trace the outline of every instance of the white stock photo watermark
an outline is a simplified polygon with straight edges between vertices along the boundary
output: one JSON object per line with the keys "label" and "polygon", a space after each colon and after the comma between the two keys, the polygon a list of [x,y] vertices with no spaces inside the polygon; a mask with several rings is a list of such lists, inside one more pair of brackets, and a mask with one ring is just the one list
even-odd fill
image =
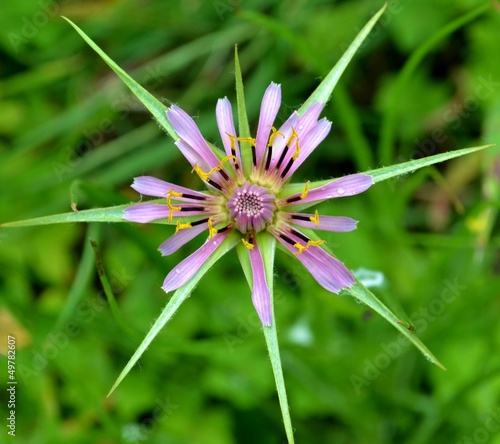
{"label": "white stock photo watermark", "polygon": [[499,436],[500,426],[500,406],[495,409],[490,409],[486,418],[482,422],[483,426],[477,428],[469,435],[463,436],[460,441],[458,441],[454,444],[484,444],[488,442],[492,436]]}
{"label": "white stock photo watermark", "polygon": [[[397,340],[387,343],[381,343],[379,347],[383,350],[372,359],[365,359],[363,371],[359,374],[351,374],[350,380],[355,390],[356,394],[360,394],[363,388],[369,387],[380,375],[382,371],[388,368],[394,360],[398,359],[407,349],[411,342],[404,336],[398,334]],[[447,306],[456,300],[466,288],[466,286],[459,284],[455,278],[453,282],[446,280],[444,282],[444,287],[439,295],[431,300],[428,304],[412,314],[410,318],[416,332],[421,333],[425,332],[429,325],[445,312]]]}
{"label": "white stock photo watermark", "polygon": [[[396,160],[397,163],[424,158],[435,154],[441,150],[440,146],[446,143],[451,136],[447,133],[447,128],[455,131],[480,108],[481,103],[488,99],[497,91],[500,86],[500,82],[496,81],[491,74],[484,76],[480,76],[476,78],[475,86],[473,92],[459,102],[455,102],[447,107],[442,113],[440,119],[440,124],[436,126],[428,132],[428,137],[414,140],[415,148],[410,152],[409,156],[399,155]],[[403,179],[404,174],[387,183],[393,192],[396,188],[397,182]]]}
{"label": "white stock photo watermark", "polygon": [[[38,8],[39,9],[32,14],[23,16],[20,20],[19,29],[15,32],[10,32],[6,35],[16,55],[19,51],[21,46],[25,45],[39,33],[40,29],[46,26],[50,21],[52,19],[61,15],[61,6],[69,2],[69,0],[61,0],[57,1],[51,0],[41,0],[37,2]],[[8,7],[5,4],[4,7]]]}

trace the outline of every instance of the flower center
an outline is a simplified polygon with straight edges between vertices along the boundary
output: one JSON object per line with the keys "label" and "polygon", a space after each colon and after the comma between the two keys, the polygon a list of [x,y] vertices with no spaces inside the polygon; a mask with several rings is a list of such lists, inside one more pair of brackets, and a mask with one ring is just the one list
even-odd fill
{"label": "flower center", "polygon": [[229,200],[227,204],[230,214],[230,219],[234,222],[237,229],[244,234],[250,231],[259,232],[266,228],[267,224],[271,223],[273,219],[275,208],[275,196],[265,188],[245,182],[241,187],[236,188],[232,196]]}

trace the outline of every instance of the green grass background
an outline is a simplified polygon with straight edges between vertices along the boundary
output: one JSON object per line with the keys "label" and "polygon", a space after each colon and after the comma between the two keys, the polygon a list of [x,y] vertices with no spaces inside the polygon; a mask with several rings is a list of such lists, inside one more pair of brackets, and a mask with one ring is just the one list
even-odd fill
{"label": "green grass background", "polygon": [[[111,397],[106,393],[168,299],[160,287],[169,270],[203,241],[194,242],[165,259],[155,249],[173,230],[162,225],[74,224],[0,230],[0,418],[0,442],[45,443],[169,443],[232,444],[286,442],[271,368],[249,290],[233,251],[211,270]],[[207,139],[220,145],[214,114],[217,97],[234,98],[234,43],[239,45],[251,129],[256,128],[261,97],[271,80],[282,84],[283,102],[277,121],[284,121],[309,95],[382,2],[301,0],[286,2],[257,0],[183,1],[12,1],[0,14],[0,223],[70,211],[72,201],[81,209],[135,202],[139,197],[129,186],[134,176],[148,174],[200,190],[201,184],[170,140],[111,71],[60,16],[68,16],[129,73],[159,99],[178,104],[194,116]],[[297,443],[500,443],[500,240],[498,223],[500,164],[498,147],[377,185],[362,195],[321,205],[321,214],[352,216],[361,222],[353,233],[326,233],[324,239],[350,269],[376,279],[371,290],[403,319],[416,325],[416,332],[449,370],[443,371],[427,362],[417,350],[398,342],[399,334],[385,321],[351,299],[328,294],[298,263],[278,252],[275,277],[277,322],[285,377]],[[329,136],[295,176],[299,180],[331,178],[459,148],[500,142],[500,4],[473,0],[394,0],[344,75],[324,113],[334,124]],[[16,438],[7,435],[7,335],[17,337]],[[102,292],[88,238],[96,239],[127,328],[116,321]]]}

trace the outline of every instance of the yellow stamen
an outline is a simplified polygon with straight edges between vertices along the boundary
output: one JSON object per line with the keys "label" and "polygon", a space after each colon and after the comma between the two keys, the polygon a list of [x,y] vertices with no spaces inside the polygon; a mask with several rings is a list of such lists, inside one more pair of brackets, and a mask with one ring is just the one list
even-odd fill
{"label": "yellow stamen", "polygon": [[269,139],[268,146],[269,147],[270,147],[274,144],[274,140],[276,136],[280,135],[280,136],[284,137],[284,135],[282,132],[275,130],[277,129],[273,126],[271,127],[272,133]]}
{"label": "yellow stamen", "polygon": [[217,234],[218,230],[213,227],[213,218],[209,218],[208,221],[209,239],[212,239],[215,234]]}
{"label": "yellow stamen", "polygon": [[319,240],[313,241],[315,240],[309,240],[305,246],[299,243],[295,243],[294,246],[298,251],[296,253],[297,255],[302,253],[312,246],[318,246],[326,242],[323,240]]}
{"label": "yellow stamen", "polygon": [[300,145],[298,136],[294,129],[292,127],[292,133],[295,137],[295,151],[293,155],[292,154],[292,158],[295,162],[299,156],[300,152]]}
{"label": "yellow stamen", "polygon": [[189,222],[187,223],[181,223],[181,219],[177,220],[177,221],[175,233],[183,229],[191,228],[192,226]]}
{"label": "yellow stamen", "polygon": [[303,245],[299,243],[295,243],[294,246],[298,251],[296,253],[297,255],[300,254],[308,248],[308,246],[303,246]]}
{"label": "yellow stamen", "polygon": [[308,188],[310,181],[307,181],[303,190],[300,196],[301,199],[305,199],[307,196],[309,191]]}
{"label": "yellow stamen", "polygon": [[248,250],[252,250],[254,248],[254,244],[253,244],[249,242],[244,239],[241,239],[242,242]]}
{"label": "yellow stamen", "polygon": [[172,223],[173,213],[173,211],[181,211],[181,207],[179,206],[173,206],[171,202],[172,197],[182,197],[182,193],[176,192],[174,190],[170,190],[167,194],[167,205],[169,209],[168,223]]}
{"label": "yellow stamen", "polygon": [[256,140],[255,138],[247,137],[238,137],[237,140],[241,142],[246,142],[251,144],[251,146],[255,146],[256,142]]}
{"label": "yellow stamen", "polygon": [[226,133],[230,140],[230,147],[232,152],[235,152],[236,148],[236,145],[235,145],[237,137],[228,133]]}
{"label": "yellow stamen", "polygon": [[289,148],[290,147],[292,142],[296,137],[298,140],[298,135],[293,127],[292,128],[292,133],[286,144]]}
{"label": "yellow stamen", "polygon": [[316,226],[317,228],[319,225],[319,215],[318,210],[316,210],[314,216],[310,216],[309,218],[311,222],[313,222]]}
{"label": "yellow stamen", "polygon": [[203,172],[203,170],[196,163],[193,169],[199,176],[203,181],[208,181],[210,175],[216,172],[216,171],[220,171],[223,167],[223,164],[230,159],[234,159],[236,162],[237,160],[236,156],[232,155],[227,155],[229,156],[225,156],[220,162],[219,165],[213,168],[207,172]]}

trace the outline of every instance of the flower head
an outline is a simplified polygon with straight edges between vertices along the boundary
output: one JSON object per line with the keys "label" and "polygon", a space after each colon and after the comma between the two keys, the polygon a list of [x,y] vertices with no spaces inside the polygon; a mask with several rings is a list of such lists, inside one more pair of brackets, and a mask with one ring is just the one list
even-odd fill
{"label": "flower head", "polygon": [[299,210],[328,199],[353,195],[363,192],[373,184],[372,176],[364,174],[354,174],[312,186],[309,181],[297,188],[288,184],[290,177],[330,132],[331,123],[324,118],[318,119],[324,104],[314,102],[302,116],[295,112],[278,128],[273,127],[281,102],[281,86],[272,82],[264,94],[257,131],[255,138],[238,136],[235,129],[231,105],[227,98],[219,100],[216,107],[216,118],[225,152],[212,147],[204,138],[192,118],[178,106],[171,106],[165,115],[180,138],[175,143],[209,190],[202,193],[147,176],[136,177],[132,187],[141,194],[165,199],[163,203],[146,202],[130,206],[125,210],[124,219],[142,223],[163,219],[176,226],[175,233],[158,248],[163,255],[171,254],[204,231],[208,237],[204,245],[180,263],[167,275],[162,288],[167,292],[175,290],[190,280],[205,262],[231,233],[239,233],[241,241],[248,251],[252,272],[252,300],[264,327],[272,324],[271,299],[260,245],[263,236],[273,236],[306,267],[318,283],[328,290],[335,293],[354,284],[354,278],[347,268],[323,248],[324,241],[308,237],[302,228],[342,232],[355,230],[357,222],[351,218],[304,213]]}

